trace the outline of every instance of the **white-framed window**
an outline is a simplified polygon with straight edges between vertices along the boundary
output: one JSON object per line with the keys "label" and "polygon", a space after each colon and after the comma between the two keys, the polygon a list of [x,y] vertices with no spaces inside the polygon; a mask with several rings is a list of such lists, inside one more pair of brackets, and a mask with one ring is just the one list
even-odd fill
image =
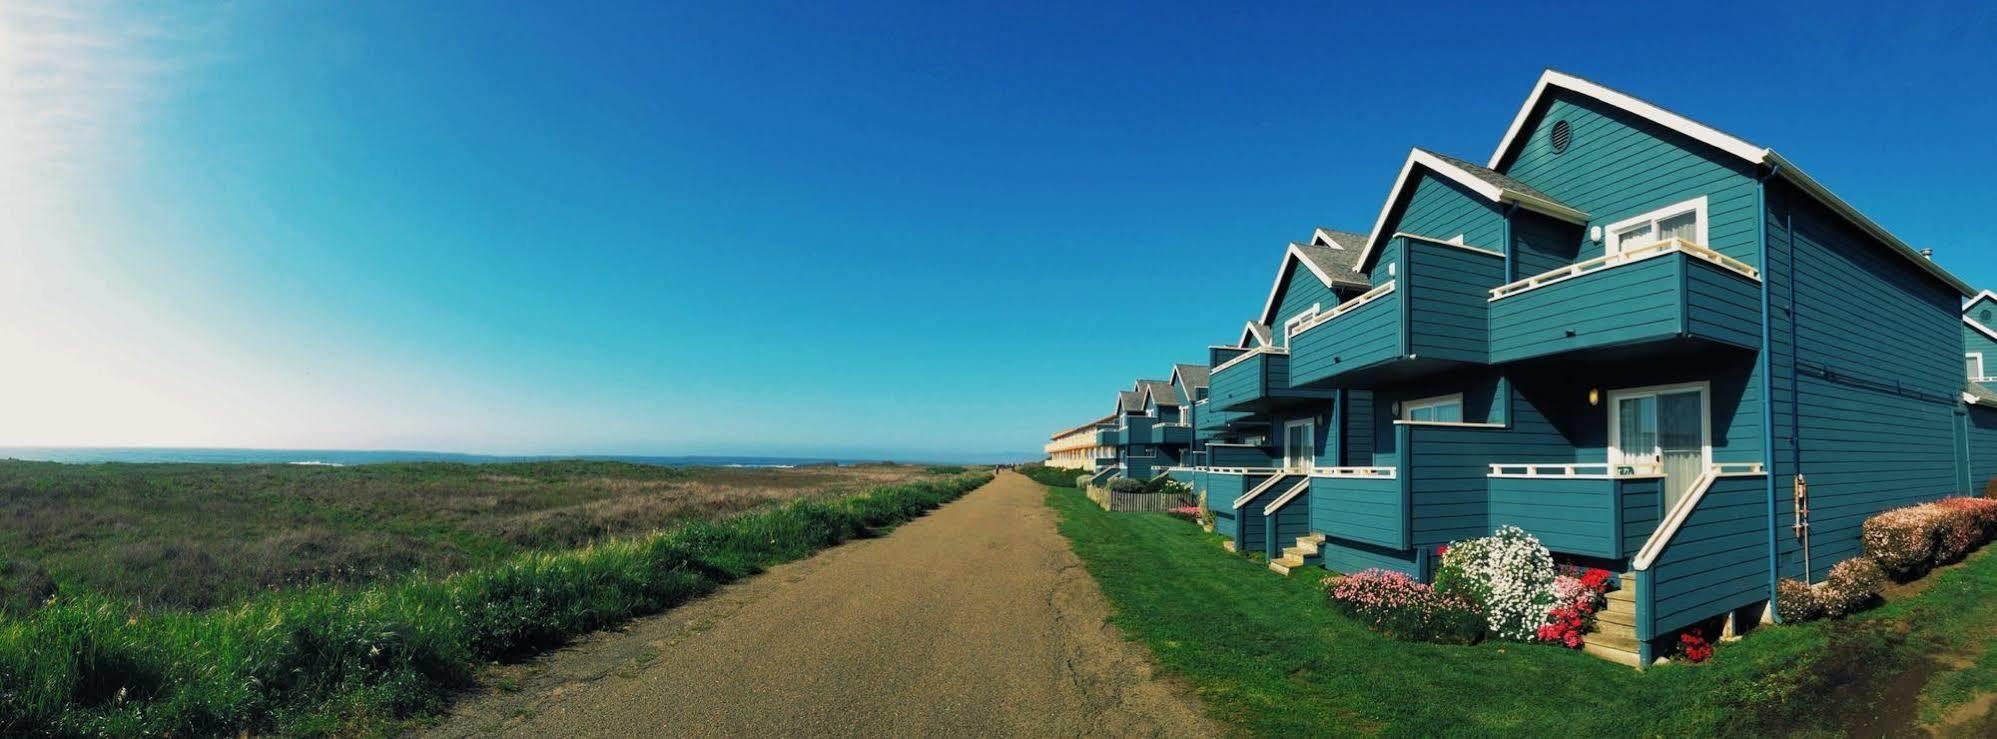
{"label": "white-framed window", "polygon": [[1281,344],[1285,349],[1289,347],[1290,335],[1300,326],[1316,317],[1321,310],[1321,304],[1314,304],[1310,309],[1301,312],[1285,321],[1280,338]]}
{"label": "white-framed window", "polygon": [[1421,422],[1448,422],[1459,423],[1463,421],[1462,406],[1464,396],[1460,393],[1406,401],[1402,402],[1402,420]]}
{"label": "white-framed window", "polygon": [[1607,225],[1604,229],[1605,254],[1614,254],[1671,239],[1680,239],[1702,246],[1708,246],[1708,206],[1706,197],[1702,196]]}
{"label": "white-framed window", "polygon": [[1985,373],[1984,355],[1979,352],[1966,353],[1966,370],[1968,379],[1979,382],[1986,381],[1988,377]]}

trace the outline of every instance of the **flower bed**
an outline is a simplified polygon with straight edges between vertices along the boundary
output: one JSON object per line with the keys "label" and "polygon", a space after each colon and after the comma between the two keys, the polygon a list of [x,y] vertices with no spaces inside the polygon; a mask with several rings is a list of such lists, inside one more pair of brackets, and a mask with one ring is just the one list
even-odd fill
{"label": "flower bed", "polygon": [[1328,598],[1333,606],[1366,623],[1376,631],[1402,640],[1450,643],[1473,643],[1483,635],[1484,616],[1475,603],[1457,594],[1443,593],[1402,573],[1369,568],[1356,574],[1327,578]]}

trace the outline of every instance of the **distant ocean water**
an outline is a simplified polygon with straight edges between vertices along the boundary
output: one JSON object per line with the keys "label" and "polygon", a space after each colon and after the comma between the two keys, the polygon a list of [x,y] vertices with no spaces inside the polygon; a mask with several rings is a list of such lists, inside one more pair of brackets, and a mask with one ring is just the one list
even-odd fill
{"label": "distant ocean water", "polygon": [[605,460],[665,466],[791,467],[810,464],[851,464],[870,460],[820,458],[724,456],[554,455],[505,456],[415,451],[388,451],[191,448],[74,448],[0,447],[0,458],[68,463],[125,462],[130,463],[290,464],[347,466],[391,462],[446,462],[476,464],[567,459]]}

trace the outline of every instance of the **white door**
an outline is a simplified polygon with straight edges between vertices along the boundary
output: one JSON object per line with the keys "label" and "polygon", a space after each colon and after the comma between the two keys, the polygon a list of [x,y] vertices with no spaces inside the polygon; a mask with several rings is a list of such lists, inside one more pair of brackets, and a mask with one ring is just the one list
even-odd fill
{"label": "white door", "polygon": [[1284,465],[1289,470],[1305,470],[1314,466],[1312,453],[1314,430],[1313,422],[1308,421],[1285,423],[1284,446]]}
{"label": "white door", "polygon": [[1670,510],[1688,492],[1692,484],[1708,467],[1710,460],[1706,388],[1700,385],[1620,391],[1612,394],[1610,428],[1612,461],[1619,464],[1660,465],[1664,476],[1665,509]]}

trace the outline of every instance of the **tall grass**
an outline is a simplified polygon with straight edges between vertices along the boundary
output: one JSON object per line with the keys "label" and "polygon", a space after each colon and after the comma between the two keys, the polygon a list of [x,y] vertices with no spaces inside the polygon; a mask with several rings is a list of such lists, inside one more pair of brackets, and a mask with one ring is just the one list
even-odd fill
{"label": "tall grass", "polygon": [[767,567],[920,515],[987,482],[989,475],[967,475],[945,480],[881,487],[841,500],[795,502],[730,518],[563,552],[529,554],[446,577],[412,576],[364,588],[325,586],[265,593],[233,606],[196,613],[140,612],[131,604],[97,596],[63,596],[24,619],[0,620],[0,734],[208,735],[240,732],[341,733],[359,731],[438,709],[452,690],[469,685],[476,665],[540,651],[592,630],[673,606]]}

